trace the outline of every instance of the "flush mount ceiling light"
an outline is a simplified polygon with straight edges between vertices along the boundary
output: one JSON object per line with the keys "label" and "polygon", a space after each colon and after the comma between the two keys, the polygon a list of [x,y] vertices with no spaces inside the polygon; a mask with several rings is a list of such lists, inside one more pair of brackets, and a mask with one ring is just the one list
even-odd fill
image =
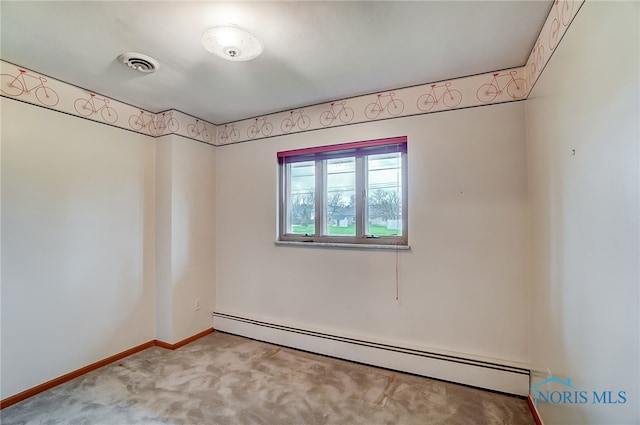
{"label": "flush mount ceiling light", "polygon": [[205,31],[202,36],[202,43],[207,50],[216,55],[227,60],[234,61],[245,61],[253,59],[260,55],[263,50],[262,43],[253,35],[247,31],[235,26],[219,26],[213,27]]}
{"label": "flush mount ceiling light", "polygon": [[130,53],[124,53],[118,56],[119,61],[137,71],[145,73],[151,73],[156,71],[159,67],[159,63],[154,59],[148,56],[138,53],[128,52]]}

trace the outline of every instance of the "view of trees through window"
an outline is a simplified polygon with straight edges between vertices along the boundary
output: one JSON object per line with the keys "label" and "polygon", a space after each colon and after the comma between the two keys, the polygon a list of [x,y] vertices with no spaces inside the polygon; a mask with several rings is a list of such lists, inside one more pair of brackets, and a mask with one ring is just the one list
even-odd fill
{"label": "view of trees through window", "polygon": [[325,161],[326,177],[325,215],[326,219],[325,227],[327,235],[346,235],[355,236],[356,230],[355,217],[356,213],[355,196],[355,157],[348,157],[346,158],[330,159]]}
{"label": "view of trees through window", "polygon": [[305,161],[291,164],[289,169],[290,175],[290,193],[288,209],[289,217],[288,216],[289,233],[306,234],[313,234],[315,225],[315,161]]}
{"label": "view of trees through window", "polygon": [[368,227],[365,231],[366,234],[375,236],[386,235],[402,235],[402,189],[401,154],[396,152],[367,156],[367,218],[366,223]]}

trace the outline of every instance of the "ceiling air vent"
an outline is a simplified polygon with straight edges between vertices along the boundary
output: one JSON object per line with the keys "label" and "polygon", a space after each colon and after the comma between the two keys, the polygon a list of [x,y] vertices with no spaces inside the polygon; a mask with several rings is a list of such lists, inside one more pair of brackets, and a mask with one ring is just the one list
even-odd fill
{"label": "ceiling air vent", "polygon": [[137,71],[145,73],[151,73],[156,71],[159,67],[159,63],[154,59],[150,57],[143,54],[130,52],[121,54],[118,58],[120,62],[128,66]]}

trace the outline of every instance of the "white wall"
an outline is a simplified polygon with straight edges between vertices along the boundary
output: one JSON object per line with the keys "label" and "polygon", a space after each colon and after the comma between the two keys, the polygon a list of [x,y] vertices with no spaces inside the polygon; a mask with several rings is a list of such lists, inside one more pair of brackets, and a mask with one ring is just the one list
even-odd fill
{"label": "white wall", "polygon": [[[529,241],[525,146],[524,141],[524,106],[522,102],[383,121],[311,132],[217,148],[217,239],[216,310],[298,327],[452,351],[519,362],[528,362],[528,251]],[[409,165],[409,252],[358,250],[276,246],[277,151],[289,149],[403,135],[408,135]],[[399,262],[399,301],[395,300],[396,257]]]}
{"label": "white wall", "polygon": [[166,136],[156,139],[156,186],[155,235],[155,320],[156,338],[167,343],[174,343],[173,328],[173,294],[172,261],[172,228],[171,224],[172,210],[172,165],[173,137]]}
{"label": "white wall", "polygon": [[[156,304],[156,327],[158,339],[170,343],[174,343],[198,333],[211,327],[215,295],[215,147],[173,135],[158,138],[156,179],[157,177],[156,264],[157,285]],[[199,299],[200,309],[195,308],[195,301]]]}
{"label": "white wall", "polygon": [[639,172],[639,37],[638,25],[640,13],[638,2],[586,2],[535,87],[527,103],[526,111],[532,224],[531,359],[534,385],[546,378],[546,369],[562,380],[571,379],[573,385],[580,390],[593,391],[626,391],[628,402],[624,405],[601,405],[555,406],[541,402],[538,407],[545,424],[640,424],[639,329]]}
{"label": "white wall", "polygon": [[[174,343],[211,327],[215,294],[215,148],[174,135],[157,139],[2,98],[2,386],[0,398],[5,398],[92,363],[156,338],[169,343]],[[200,310],[195,309],[195,299],[200,299]]]}
{"label": "white wall", "polygon": [[2,318],[2,353],[1,398],[5,398],[86,365],[153,339],[154,335],[154,186],[155,144],[149,137],[10,100],[1,99],[2,111]]}

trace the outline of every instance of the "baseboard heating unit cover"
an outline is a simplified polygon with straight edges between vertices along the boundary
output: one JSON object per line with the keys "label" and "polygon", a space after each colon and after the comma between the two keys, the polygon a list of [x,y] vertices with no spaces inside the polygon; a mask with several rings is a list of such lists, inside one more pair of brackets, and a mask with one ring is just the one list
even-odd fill
{"label": "baseboard heating unit cover", "polygon": [[217,330],[271,343],[366,364],[477,387],[526,397],[529,391],[529,383],[530,371],[526,364],[505,361],[437,350],[421,349],[395,344],[343,336],[331,333],[305,329],[219,312],[213,312],[213,327]]}

